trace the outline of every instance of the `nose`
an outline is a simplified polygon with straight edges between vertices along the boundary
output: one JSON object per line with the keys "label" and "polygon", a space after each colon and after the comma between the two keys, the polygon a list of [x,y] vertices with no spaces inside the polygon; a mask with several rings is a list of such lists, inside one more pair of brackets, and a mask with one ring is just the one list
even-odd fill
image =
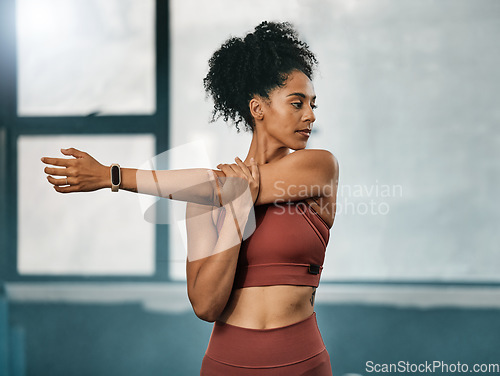
{"label": "nose", "polygon": [[313,123],[316,119],[313,109],[311,105],[308,105],[304,115],[304,121],[309,121],[307,122]]}

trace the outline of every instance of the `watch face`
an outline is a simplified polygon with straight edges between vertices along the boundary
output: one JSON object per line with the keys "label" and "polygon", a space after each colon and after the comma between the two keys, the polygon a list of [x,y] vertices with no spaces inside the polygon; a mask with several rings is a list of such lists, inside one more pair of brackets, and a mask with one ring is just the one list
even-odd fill
{"label": "watch face", "polygon": [[120,184],[119,167],[117,166],[112,166],[111,170],[112,184],[114,185],[118,185]]}

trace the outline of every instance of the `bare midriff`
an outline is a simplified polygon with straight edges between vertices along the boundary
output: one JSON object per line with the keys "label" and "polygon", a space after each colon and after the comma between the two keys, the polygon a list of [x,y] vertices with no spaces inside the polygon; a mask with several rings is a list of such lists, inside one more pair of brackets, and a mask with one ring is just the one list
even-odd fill
{"label": "bare midriff", "polygon": [[274,286],[269,286],[249,287],[234,289],[222,314],[218,317],[217,321],[224,322],[236,326],[254,329],[269,329],[289,325],[305,319],[313,314],[314,310],[314,297],[315,287],[307,286],[278,285]]}

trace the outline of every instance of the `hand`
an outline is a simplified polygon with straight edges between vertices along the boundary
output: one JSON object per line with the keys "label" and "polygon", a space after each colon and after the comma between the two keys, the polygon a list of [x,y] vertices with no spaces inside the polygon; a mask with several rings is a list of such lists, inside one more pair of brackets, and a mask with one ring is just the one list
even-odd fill
{"label": "hand", "polygon": [[[251,162],[251,170],[242,162],[240,158],[235,157],[236,164],[220,164],[216,166],[222,170],[226,176],[226,184],[228,181],[227,177],[239,177],[240,179],[230,179],[232,180],[231,184],[226,187],[225,183],[222,188],[223,192],[222,194],[224,197],[224,190],[230,190],[242,193],[246,187],[242,191],[242,187],[235,187],[237,181],[241,182],[243,178],[247,186],[250,190],[253,204],[257,199],[260,187],[260,174],[258,166],[256,162],[252,157]],[[230,194],[225,197],[231,197],[234,196]],[[237,193],[236,197],[240,196]]]}
{"label": "hand", "polygon": [[[54,185],[54,189],[58,192],[62,193],[79,192],[88,192],[111,186],[110,179],[110,167],[101,164],[87,153],[73,148],[61,149],[63,155],[76,157],[71,159],[65,158],[56,158],[44,157],[41,159],[43,163],[50,165],[63,167],[64,168],[45,167],[44,172],[48,174],[47,178],[50,183]],[[63,178],[55,178],[51,175],[62,177]]]}

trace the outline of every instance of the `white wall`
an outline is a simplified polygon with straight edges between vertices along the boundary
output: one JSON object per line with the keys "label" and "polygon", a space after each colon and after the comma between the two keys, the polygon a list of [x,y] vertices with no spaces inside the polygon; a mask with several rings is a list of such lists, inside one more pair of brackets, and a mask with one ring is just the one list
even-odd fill
{"label": "white wall", "polygon": [[[172,147],[194,140],[202,140],[207,146],[210,168],[222,161],[232,163],[234,156],[246,157],[251,135],[239,134],[222,123],[208,124],[211,108],[204,95],[202,80],[208,69],[207,60],[228,36],[242,36],[263,20],[290,20],[320,59],[320,68],[315,80],[318,107],[316,124],[318,131],[311,137],[309,148],[326,148],[336,155],[340,164],[339,208],[328,249],[322,280],[498,281],[500,215],[496,195],[500,169],[498,161],[500,136],[497,130],[500,114],[495,102],[499,78],[500,54],[496,40],[500,27],[497,21],[500,13],[497,1],[443,0],[439,1],[381,0],[362,1],[332,0],[294,1],[286,0],[240,2],[225,0],[212,1],[174,0],[171,4],[172,49],[171,102]],[[183,277],[185,254],[173,254],[177,276]]]}

